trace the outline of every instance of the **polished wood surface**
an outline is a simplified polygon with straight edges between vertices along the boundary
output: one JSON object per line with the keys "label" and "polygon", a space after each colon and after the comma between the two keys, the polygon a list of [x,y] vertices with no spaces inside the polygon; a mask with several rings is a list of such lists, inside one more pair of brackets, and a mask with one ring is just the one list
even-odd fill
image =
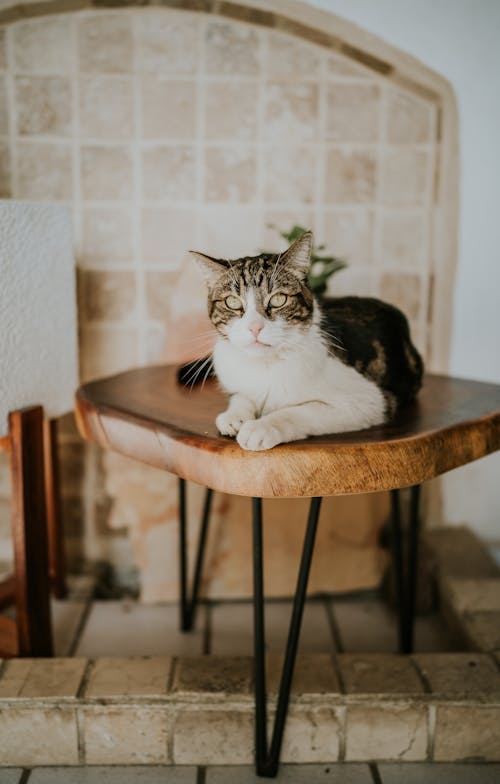
{"label": "polished wood surface", "polygon": [[226,408],[226,398],[213,380],[191,390],[177,383],[175,366],[158,366],[134,370],[86,384],[76,393],[76,413],[80,431],[84,437],[98,444],[214,489],[245,496],[292,497],[345,494],[383,490],[417,484],[500,449],[500,386],[491,384],[434,375],[427,376],[417,402],[399,413],[391,423],[359,432],[317,437],[278,446],[269,451],[251,452],[242,450],[234,439],[220,436],[215,427],[215,415]]}

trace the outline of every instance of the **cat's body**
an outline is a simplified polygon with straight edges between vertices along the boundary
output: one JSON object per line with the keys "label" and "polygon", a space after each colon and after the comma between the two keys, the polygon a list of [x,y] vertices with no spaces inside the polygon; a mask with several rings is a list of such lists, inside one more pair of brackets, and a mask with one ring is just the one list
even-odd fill
{"label": "cat's body", "polygon": [[229,407],[217,417],[216,424],[222,434],[236,437],[240,447],[251,450],[269,449],[278,444],[314,435],[363,429],[384,422],[398,406],[410,402],[421,385],[422,362],[410,339],[406,318],[396,308],[374,299],[352,297],[315,300],[307,283],[307,273],[312,243],[312,236],[307,232],[281,257],[261,256],[227,262],[197,255],[207,270],[209,286],[209,315],[219,334],[213,353],[213,365],[221,386],[230,397]]}

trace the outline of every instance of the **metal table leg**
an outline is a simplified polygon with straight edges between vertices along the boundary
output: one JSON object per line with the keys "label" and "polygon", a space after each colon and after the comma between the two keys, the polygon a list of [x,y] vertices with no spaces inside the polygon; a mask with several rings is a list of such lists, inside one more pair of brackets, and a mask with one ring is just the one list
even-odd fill
{"label": "metal table leg", "polygon": [[180,585],[180,626],[182,631],[189,631],[193,629],[198,602],[198,597],[207,535],[212,501],[213,491],[207,488],[198,539],[196,559],[191,592],[189,597],[188,592],[187,534],[187,517],[186,484],[185,479],[179,479],[179,547],[180,561],[179,565]]}
{"label": "metal table leg", "polygon": [[411,492],[406,555],[405,559],[405,552],[401,514],[400,491],[396,489],[391,492],[391,532],[392,554],[396,580],[396,589],[398,597],[398,615],[399,647],[400,653],[411,653],[413,649],[413,641],[416,599],[419,530],[420,526],[419,506],[420,496],[420,485],[411,487]]}

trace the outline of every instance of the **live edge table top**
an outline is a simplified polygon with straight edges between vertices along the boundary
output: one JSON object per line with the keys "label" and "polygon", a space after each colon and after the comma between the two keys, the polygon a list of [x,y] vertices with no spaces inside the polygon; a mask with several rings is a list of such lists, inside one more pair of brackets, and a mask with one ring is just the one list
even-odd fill
{"label": "live edge table top", "polygon": [[427,375],[417,401],[399,413],[389,424],[355,432],[311,438],[275,447],[267,451],[253,452],[242,450],[234,439],[218,435],[215,425],[215,416],[227,407],[225,397],[213,379],[201,387],[187,388],[176,382],[177,367],[167,365],[137,369],[85,384],[76,392],[76,413],[80,431],[85,438],[100,445],[216,490],[246,496],[275,497],[310,497],[386,490],[417,484],[500,449],[500,386],[496,385],[435,375]]}

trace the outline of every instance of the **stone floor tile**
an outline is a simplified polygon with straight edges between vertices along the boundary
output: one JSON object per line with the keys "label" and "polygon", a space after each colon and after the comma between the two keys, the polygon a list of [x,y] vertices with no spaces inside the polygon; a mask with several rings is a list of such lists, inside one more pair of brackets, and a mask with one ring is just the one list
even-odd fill
{"label": "stone floor tile", "polygon": [[[113,767],[93,766],[91,767],[61,768],[37,768],[33,770],[29,779],[29,784],[196,784],[197,778],[197,771],[196,767],[144,766],[117,766]],[[4,784],[1,777],[0,784]]]}
{"label": "stone floor tile", "polygon": [[484,651],[491,651],[500,647],[500,611],[496,612],[485,612],[479,612],[467,613],[461,617],[461,622],[462,630],[468,640],[472,648]]}
{"label": "stone floor tile", "polygon": [[500,765],[493,763],[480,764],[468,763],[464,764],[452,763],[384,763],[377,765],[382,784],[427,784],[498,784],[500,780]]}
{"label": "stone floor tile", "polygon": [[87,663],[85,658],[67,658],[55,659],[13,659],[7,662],[0,684],[0,696],[4,698],[76,697]]}
{"label": "stone floor tile", "polygon": [[457,613],[480,612],[500,612],[500,577],[496,578],[484,579],[469,579],[447,578],[442,581],[441,585],[446,597]]}
{"label": "stone floor tile", "polygon": [[60,657],[71,655],[72,648],[86,608],[86,601],[67,599],[61,600],[53,599],[51,603],[52,621],[55,655]]}
{"label": "stone floor tile", "polygon": [[342,654],[338,656],[338,660],[347,694],[418,694],[424,691],[422,682],[408,657],[396,654],[366,654]]}
{"label": "stone floor tile", "polygon": [[464,704],[460,705],[448,704],[437,705],[434,747],[434,759],[438,761],[459,761],[477,760],[500,761],[500,706]]}
{"label": "stone floor tile", "polygon": [[465,526],[445,526],[427,530],[422,532],[425,543],[432,551],[433,558],[442,576],[466,578],[485,578],[499,576],[500,570],[486,547],[479,537]]}
{"label": "stone floor tile", "polygon": [[[395,653],[398,649],[398,623],[396,613],[379,599],[363,600],[332,600],[332,609],[340,636],[343,651],[353,653],[369,652],[378,653]],[[425,652],[453,650],[455,645],[442,621],[437,615],[433,614],[415,618],[415,650]]]}
{"label": "stone floor tile", "polygon": [[199,611],[197,622],[197,630],[186,634],[179,631],[178,621],[179,613],[177,605],[143,605],[133,602],[111,601],[94,601],[86,625],[76,650],[76,655],[94,657],[119,655],[124,656],[192,656],[201,655],[203,651],[203,636],[202,625],[204,613]]}
{"label": "stone floor tile", "polygon": [[[278,776],[274,781],[278,784],[326,784],[372,784],[373,780],[368,765],[353,763],[336,763],[324,765],[281,765]],[[260,784],[265,780],[256,775],[253,766],[226,766],[224,767],[209,767],[206,772],[206,784]]]}
{"label": "stone floor tile", "polygon": [[[293,697],[305,695],[321,695],[339,692],[339,686],[331,655],[327,654],[299,654],[296,660],[291,693]],[[284,662],[284,655],[271,653],[266,656],[266,678],[267,688],[270,695],[276,695],[278,691]]]}
{"label": "stone floor tile", "polygon": [[85,763],[89,765],[142,765],[146,764],[163,765],[168,762],[167,740],[169,729],[168,709],[164,706],[135,706],[133,711],[126,707],[107,705],[105,706],[89,706],[79,711],[83,726]]}
{"label": "stone floor tile", "polygon": [[454,653],[417,654],[413,657],[433,693],[461,697],[471,696],[477,694],[487,694],[491,696],[496,693],[500,696],[500,673],[492,659],[484,654],[452,652]]}
{"label": "stone floor tile", "polygon": [[193,694],[198,697],[203,693],[208,694],[217,694],[231,696],[249,695],[252,687],[252,659],[248,657],[228,657],[211,656],[205,657],[182,658],[177,664],[171,692],[181,695]]}
{"label": "stone floor tile", "polygon": [[[249,603],[236,603],[218,604],[213,607],[211,613],[211,653],[222,655],[253,655],[253,605]],[[299,645],[299,653],[326,653],[333,651],[333,642],[330,632],[327,614],[323,601],[306,601]],[[285,648],[292,608],[292,603],[287,601],[272,601],[266,603],[265,611],[266,627],[266,646],[268,651],[282,653]]]}
{"label": "stone floor tile", "polygon": [[284,733],[281,760],[288,763],[331,763],[339,760],[340,740],[343,724],[343,716],[341,710],[325,706],[314,708],[291,705],[288,714]]}
{"label": "stone floor tile", "polygon": [[409,702],[385,703],[372,701],[371,703],[347,706],[346,719],[346,760],[351,761],[378,760],[398,760],[417,761],[425,759],[427,750],[427,710],[425,706]]}
{"label": "stone floor tile", "polygon": [[140,696],[167,694],[169,676],[173,660],[169,657],[132,657],[126,658],[104,657],[96,660],[95,664],[90,674],[86,690],[85,697]]}
{"label": "stone floor tile", "polygon": [[24,771],[20,768],[17,769],[12,768],[8,769],[0,769],[0,784],[19,784],[21,776]]}

